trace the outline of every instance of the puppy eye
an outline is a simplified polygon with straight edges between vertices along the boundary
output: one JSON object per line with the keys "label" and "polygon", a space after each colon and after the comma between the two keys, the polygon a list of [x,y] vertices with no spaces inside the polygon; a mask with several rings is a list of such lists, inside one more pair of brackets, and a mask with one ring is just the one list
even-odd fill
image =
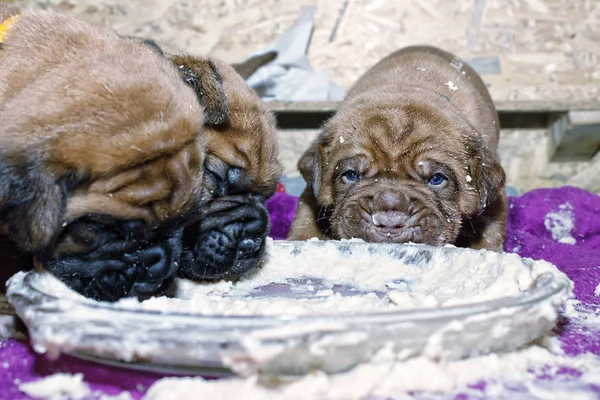
{"label": "puppy eye", "polygon": [[353,170],[349,170],[344,172],[341,176],[343,182],[347,184],[356,182],[359,178],[359,173]]}
{"label": "puppy eye", "polygon": [[429,179],[428,184],[431,186],[440,186],[447,182],[448,178],[442,174],[440,173],[434,173]]}
{"label": "puppy eye", "polygon": [[212,168],[210,167],[205,164],[205,174],[212,177],[215,181],[220,182],[225,181],[226,177],[224,176],[223,172],[216,168]]}

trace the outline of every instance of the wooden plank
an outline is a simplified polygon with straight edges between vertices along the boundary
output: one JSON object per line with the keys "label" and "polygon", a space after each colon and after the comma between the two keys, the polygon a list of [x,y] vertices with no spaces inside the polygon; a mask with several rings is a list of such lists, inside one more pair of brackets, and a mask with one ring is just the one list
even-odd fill
{"label": "wooden plank", "polygon": [[[600,101],[498,101],[495,105],[499,113],[513,112],[517,113],[536,112],[555,112],[559,113],[574,110],[579,110],[583,111],[592,110],[600,111]],[[340,102],[297,102],[275,101],[271,101],[266,103],[271,110],[278,113],[285,112],[317,112],[332,113],[336,111]]]}
{"label": "wooden plank", "polygon": [[[524,101],[517,102],[497,102],[496,106],[500,120],[500,126],[504,129],[547,129],[558,119],[568,112],[575,110],[579,111],[600,110],[600,102]],[[302,129],[319,129],[328,119],[334,115],[339,105],[339,102],[277,102],[267,102],[268,107],[274,112],[279,128],[287,130]]]}
{"label": "wooden plank", "polygon": [[600,149],[600,111],[572,111],[562,115],[553,122],[549,128],[549,154],[551,161],[575,161],[588,160],[594,156]]}
{"label": "wooden plank", "polygon": [[[600,150],[600,102],[578,101],[519,101],[517,102],[497,102],[496,106],[499,115],[501,128],[518,130],[525,129],[548,129],[549,135],[549,161],[580,161],[589,159]],[[279,129],[288,131],[318,129],[330,118],[334,115],[339,105],[339,102],[267,102],[269,108],[274,112]]]}
{"label": "wooden plank", "polygon": [[[315,111],[303,110],[296,111],[288,110],[274,110],[278,128],[284,130],[295,130],[318,129],[330,118],[335,114],[335,110],[319,110]],[[552,122],[563,113],[548,112],[546,111],[527,111],[523,112],[499,111],[500,126],[504,129],[547,129]]]}

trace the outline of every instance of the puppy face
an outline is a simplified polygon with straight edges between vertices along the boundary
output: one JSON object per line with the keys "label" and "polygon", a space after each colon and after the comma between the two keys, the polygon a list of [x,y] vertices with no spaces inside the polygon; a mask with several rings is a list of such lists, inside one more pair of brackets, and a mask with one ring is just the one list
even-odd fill
{"label": "puppy face", "polygon": [[[205,125],[206,145],[206,156],[202,196],[203,205],[199,222],[186,226],[184,233],[184,251],[180,271],[181,276],[195,280],[212,280],[227,276],[235,278],[255,267],[264,255],[264,242],[270,228],[268,213],[264,201],[274,193],[282,168],[277,158],[278,150],[276,142],[274,118],[257,96],[245,83],[242,77],[235,72],[233,68],[221,62],[187,56],[172,56],[172,60],[184,77],[198,75],[206,68],[216,70],[221,77],[227,101],[219,104],[228,104],[229,118],[225,121],[217,118]],[[205,114],[224,115],[225,111],[214,110],[214,105],[220,103],[212,101],[212,106],[205,106]],[[201,92],[193,82],[201,103],[206,104]],[[248,73],[248,68],[242,67],[242,71]]]}
{"label": "puppy face", "polygon": [[504,174],[494,153],[487,149],[480,135],[465,119],[457,118],[456,110],[449,108],[446,100],[435,94],[421,101],[403,101],[402,96],[378,94],[374,96],[364,96],[349,104],[327,123],[322,134],[300,160],[299,167],[325,216],[330,222],[325,235],[334,238],[360,238],[372,242],[409,242],[434,244],[455,243],[463,228],[465,219],[480,214],[504,183]]}
{"label": "puppy face", "polygon": [[111,32],[76,21],[63,15],[45,12],[22,13],[6,36],[0,54],[0,169],[3,178],[0,187],[0,218],[10,237],[22,249],[34,254],[41,264],[82,294],[101,300],[113,300],[130,295],[149,296],[164,290],[175,275],[181,252],[182,219],[191,219],[201,203],[205,140],[203,135],[204,113],[193,92],[170,63],[147,45],[124,39]]}
{"label": "puppy face", "polygon": [[484,83],[474,70],[457,57],[438,48],[427,46],[414,46],[398,50],[378,62],[361,77],[348,92],[337,113],[325,126],[323,132],[304,154],[297,166],[308,184],[300,199],[296,216],[288,236],[291,241],[316,237],[323,239],[360,238],[374,242],[414,242],[438,245],[448,243],[466,247],[502,250],[506,230],[506,196],[503,189],[505,177],[496,153],[499,131],[497,113]]}

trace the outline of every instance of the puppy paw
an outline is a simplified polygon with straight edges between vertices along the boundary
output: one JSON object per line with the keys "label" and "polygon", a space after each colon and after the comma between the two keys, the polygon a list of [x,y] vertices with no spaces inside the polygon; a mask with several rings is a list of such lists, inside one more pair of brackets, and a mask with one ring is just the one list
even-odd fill
{"label": "puppy paw", "polygon": [[185,228],[183,236],[183,251],[179,275],[185,278],[193,280],[215,280],[227,276],[235,279],[256,267],[262,259],[265,248],[265,240],[270,228],[268,213],[263,201],[254,197],[241,196],[228,196],[215,200],[211,204],[206,206],[204,216],[201,221]]}

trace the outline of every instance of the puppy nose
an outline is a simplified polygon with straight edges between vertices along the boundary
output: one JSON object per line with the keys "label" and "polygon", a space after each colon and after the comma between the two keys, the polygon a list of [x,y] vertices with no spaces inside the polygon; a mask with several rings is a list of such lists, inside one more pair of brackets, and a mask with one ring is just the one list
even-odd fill
{"label": "puppy nose", "polygon": [[241,252],[246,253],[253,253],[257,251],[261,248],[262,241],[261,238],[246,238],[240,242],[239,249]]}
{"label": "puppy nose", "polygon": [[165,271],[168,267],[167,263],[171,260],[166,251],[166,250],[160,247],[154,247],[145,251],[140,254],[140,262],[147,266],[147,277],[150,279],[157,279],[163,276]]}
{"label": "puppy nose", "polygon": [[405,194],[391,191],[384,191],[377,195],[373,200],[373,205],[375,210],[400,210],[408,208],[409,200]]}
{"label": "puppy nose", "polygon": [[408,216],[404,213],[396,211],[384,211],[382,212],[377,212],[372,215],[372,221],[375,226],[380,227],[393,229],[403,227]]}

